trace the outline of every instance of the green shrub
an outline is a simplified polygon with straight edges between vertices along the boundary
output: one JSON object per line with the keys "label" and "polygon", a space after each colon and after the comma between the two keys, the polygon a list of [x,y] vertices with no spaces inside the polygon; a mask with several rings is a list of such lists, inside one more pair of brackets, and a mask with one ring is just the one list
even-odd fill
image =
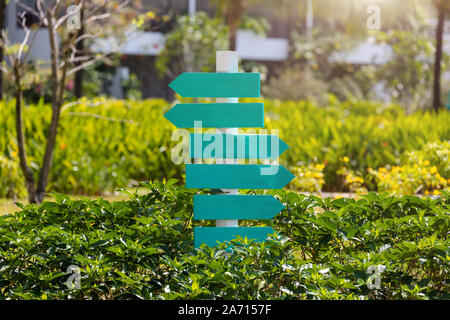
{"label": "green shrub", "polygon": [[[263,244],[254,243],[242,238],[234,240],[229,257],[224,256],[227,243],[213,249],[206,247],[193,249],[192,226],[204,226],[212,223],[192,222],[192,196],[196,191],[174,186],[175,180],[166,183],[158,182],[145,183],[149,192],[144,195],[130,194],[130,201],[110,202],[103,200],[71,200],[68,196],[53,194],[56,202],[45,202],[40,206],[26,205],[17,213],[0,217],[0,299],[220,299],[450,299],[449,264],[450,249],[448,235],[450,224],[449,212],[450,194],[434,198],[420,198],[412,196],[396,197],[371,193],[357,201],[352,199],[324,200],[281,190],[271,192],[287,207],[271,221],[256,222],[242,221],[241,225],[270,224],[279,234]],[[371,275],[367,270],[372,266],[382,266],[380,289],[368,289],[367,283]],[[70,288],[66,285],[69,275],[65,272],[70,265],[80,268],[80,288]]]}
{"label": "green shrub", "polygon": [[[172,125],[162,116],[169,106],[165,100],[155,100],[139,102],[112,100],[99,100],[97,101],[86,101],[63,111],[59,129],[49,182],[49,190],[68,193],[85,194],[96,194],[126,186],[134,181],[143,181],[149,178],[181,177],[181,168],[174,165],[170,159],[170,150]],[[28,158],[33,171],[41,163],[45,148],[47,124],[49,123],[49,105],[28,106],[24,111],[24,121]],[[0,116],[0,127],[4,127],[7,135],[0,137],[0,150],[11,159],[18,163],[17,153],[9,151],[17,148],[15,134],[13,102],[1,107],[7,111]],[[0,190],[9,186],[0,184]]]}

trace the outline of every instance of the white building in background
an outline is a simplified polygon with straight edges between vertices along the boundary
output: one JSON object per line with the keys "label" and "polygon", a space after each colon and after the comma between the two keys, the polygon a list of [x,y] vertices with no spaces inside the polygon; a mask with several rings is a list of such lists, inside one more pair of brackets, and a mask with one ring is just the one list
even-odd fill
{"label": "white building in background", "polygon": [[[16,18],[17,14],[20,10],[14,0],[10,0],[7,6],[6,13],[6,23],[5,23],[8,34],[9,41],[12,43],[20,43],[24,40],[25,32],[21,26],[17,23]],[[47,61],[50,60],[50,53],[49,38],[47,29],[43,28],[32,31],[33,34],[38,33],[35,37],[34,44],[31,49],[30,57],[34,59],[38,59]],[[33,39],[33,36],[29,37]]]}
{"label": "white building in background", "polygon": [[[238,30],[236,47],[240,58],[247,60],[270,61],[282,61],[288,58],[288,39],[282,38],[275,38],[263,37],[253,32],[245,30]],[[118,53],[129,55],[145,55],[156,56],[163,49],[165,41],[165,36],[159,32],[150,32],[134,31],[127,34],[127,41],[123,46],[118,49]],[[105,51],[112,50],[113,46],[113,41],[103,41],[94,46],[96,51]]]}

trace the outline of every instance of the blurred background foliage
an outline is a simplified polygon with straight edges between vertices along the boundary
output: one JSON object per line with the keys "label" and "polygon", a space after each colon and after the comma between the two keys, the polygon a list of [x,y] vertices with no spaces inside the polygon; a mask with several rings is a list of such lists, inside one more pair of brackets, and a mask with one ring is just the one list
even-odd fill
{"label": "blurred background foliage", "polygon": [[[381,104],[369,101],[359,100],[340,102],[333,96],[328,96],[328,107],[320,108],[310,101],[295,101],[265,100],[265,126],[269,129],[279,129],[280,136],[290,147],[279,160],[295,174],[296,178],[288,187],[295,190],[312,192],[329,191],[337,192],[374,190],[413,194],[430,194],[449,187],[450,159],[449,155],[450,113],[416,112],[407,116],[401,106]],[[49,190],[65,193],[92,195],[138,185],[140,181],[151,179],[174,178],[183,180],[185,164],[176,165],[172,161],[172,150],[180,141],[171,141],[173,125],[162,116],[172,105],[161,99],[136,101],[126,100],[107,100],[98,98],[93,100],[84,100],[63,110],[60,130],[57,142],[49,186]],[[5,133],[0,139],[0,151],[3,156],[0,160],[0,196],[21,197],[25,193],[21,173],[18,169],[17,148],[14,132],[13,102],[1,106],[6,112],[0,114],[0,130]],[[25,133],[29,143],[27,147],[31,167],[36,170],[43,153],[46,136],[45,124],[50,116],[48,104],[41,103],[36,105],[30,105],[25,111]]]}
{"label": "blurred background foliage", "polygon": [[[240,61],[240,72],[261,72],[267,127],[279,129],[281,136],[291,147],[281,160],[298,176],[290,187],[300,191],[364,192],[371,190],[424,194],[432,194],[439,190],[448,188],[449,170],[448,156],[450,136],[448,111],[432,115],[432,89],[436,47],[435,24],[441,3],[429,0],[403,0],[381,1],[351,0],[278,1],[260,0],[218,0],[210,2],[207,12],[200,11],[193,15],[166,9],[167,2],[136,1],[134,24],[144,31],[161,31],[166,37],[165,48],[153,59],[155,81],[168,81],[183,72],[215,72],[215,51],[232,49],[236,29],[249,30],[263,36],[284,35],[289,41],[288,59],[281,63],[268,63],[245,59]],[[73,78],[69,78],[64,95],[71,108],[64,108],[49,188],[58,192],[96,194],[126,185],[131,186],[144,179],[183,178],[183,167],[171,163],[171,131],[175,128],[162,116],[170,107],[172,102],[161,99],[142,100],[142,79],[133,72],[121,83],[125,100],[115,100],[108,91],[118,66],[128,59],[125,55],[115,54],[84,70],[83,99],[76,101]],[[48,131],[50,92],[49,70],[38,61],[31,65],[24,79],[26,146],[33,170],[39,167]],[[3,78],[4,99],[1,103],[0,127],[5,134],[0,137],[0,197],[20,197],[24,195],[22,179],[18,164],[14,122],[14,84]],[[362,44],[390,46],[391,57],[382,63],[354,64],[340,58]],[[380,6],[381,14],[381,30],[367,30],[367,7],[373,4]],[[442,77],[441,101],[446,102],[450,83],[447,77]],[[449,71],[450,57],[444,53],[440,66],[444,73]],[[381,88],[384,93],[383,100],[376,94]]]}
{"label": "blurred background foliage", "polygon": [[[420,109],[431,109],[434,63],[436,47],[435,24],[440,3],[433,0],[343,0],[339,1],[321,0],[281,0],[276,2],[267,0],[215,0],[208,3],[207,12],[200,11],[193,15],[171,9],[169,4],[162,1],[141,1],[134,0],[137,17],[133,23],[143,31],[161,31],[166,37],[166,44],[155,60],[155,70],[161,81],[172,79],[182,72],[210,72],[215,70],[215,51],[233,49],[237,30],[250,30],[261,36],[282,35],[289,40],[289,58],[280,63],[268,63],[252,60],[241,60],[241,71],[262,73],[264,97],[286,100],[311,99],[323,107],[327,93],[332,93],[341,101],[354,98],[360,99],[388,101],[402,105],[407,113]],[[112,96],[108,91],[116,67],[120,65],[120,55],[113,55],[107,60],[87,69],[83,85],[84,95],[89,98],[97,96]],[[24,80],[24,97],[33,104],[41,98],[49,102],[49,70],[37,62]],[[391,50],[391,57],[382,63],[352,63],[338,58],[350,53],[362,43],[388,46]],[[131,72],[131,80],[121,82],[126,97],[139,98],[137,91],[142,90],[142,80]],[[366,25],[368,16],[367,9],[371,4],[380,7],[381,17],[380,30],[369,30]],[[450,81],[447,75],[442,78],[441,101],[445,103],[450,86]],[[450,57],[444,52],[441,63],[441,70],[448,73]],[[70,79],[67,86],[66,99],[75,99],[73,92],[74,80]],[[13,84],[4,79],[5,97],[11,96]]]}

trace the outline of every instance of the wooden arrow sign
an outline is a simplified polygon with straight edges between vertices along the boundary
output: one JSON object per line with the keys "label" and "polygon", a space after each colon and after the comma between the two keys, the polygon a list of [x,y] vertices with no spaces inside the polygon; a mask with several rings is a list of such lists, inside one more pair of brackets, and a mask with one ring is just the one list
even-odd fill
{"label": "wooden arrow sign", "polygon": [[208,188],[231,189],[281,189],[292,180],[295,176],[281,165],[260,165],[214,164],[186,164],[186,188]]}
{"label": "wooden arrow sign", "polygon": [[[261,242],[267,239],[269,234],[274,234],[274,229],[266,227],[238,228],[237,219],[271,219],[285,207],[271,195],[238,195],[236,189],[281,189],[292,180],[295,176],[281,165],[246,165],[236,164],[237,160],[232,160],[230,164],[186,164],[186,188],[230,189],[228,195],[194,195],[194,220],[214,219],[219,227],[209,228],[194,228],[194,244],[196,248],[203,244],[214,247],[218,242],[229,241],[239,236]],[[237,103],[237,99],[229,99],[229,103],[197,103],[177,104],[163,115],[178,128],[231,128],[228,133],[219,133],[190,134],[190,156],[195,159],[254,159],[269,160],[278,158],[289,146],[275,135],[265,135],[237,134],[237,128],[264,128],[264,103]],[[182,97],[236,98],[260,96],[260,73],[236,73],[238,65],[238,57],[236,52],[217,52],[216,73],[183,73],[168,85]]]}
{"label": "wooden arrow sign", "polygon": [[215,133],[213,134],[204,133],[206,134],[191,134],[189,144],[191,158],[216,159],[275,159],[290,147],[277,136],[273,135],[239,134],[240,135]]}
{"label": "wooden arrow sign", "polygon": [[273,234],[274,230],[270,227],[194,227],[194,245],[197,249],[203,243],[211,247],[216,246],[220,242],[229,241],[235,239],[237,235],[245,238],[246,236],[249,240],[251,239],[255,240],[259,242],[265,241],[268,237],[268,235]]}
{"label": "wooden arrow sign", "polygon": [[182,97],[210,97],[214,98],[223,97],[260,97],[260,73],[183,73],[170,83],[169,86]]}
{"label": "wooden arrow sign", "polygon": [[194,195],[194,220],[211,219],[270,219],[280,212],[284,207],[277,199],[270,195]]}
{"label": "wooden arrow sign", "polygon": [[255,128],[264,127],[264,103],[208,103],[204,104],[196,103],[188,103],[184,104],[177,104],[167,112],[163,116],[179,128],[194,128],[194,121],[201,121],[202,128],[228,128],[232,127],[241,128]]}

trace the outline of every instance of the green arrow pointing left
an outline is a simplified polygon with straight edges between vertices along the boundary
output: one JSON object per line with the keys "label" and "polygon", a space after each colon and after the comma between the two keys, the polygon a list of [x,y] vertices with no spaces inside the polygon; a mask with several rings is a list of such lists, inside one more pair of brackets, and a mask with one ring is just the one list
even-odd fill
{"label": "green arrow pointing left", "polygon": [[183,73],[168,85],[182,97],[210,97],[214,98],[223,97],[260,97],[260,73]]}
{"label": "green arrow pointing left", "polygon": [[264,127],[264,103],[187,103],[183,104],[177,104],[163,115],[178,128],[195,128],[195,122],[201,122],[202,128],[231,128],[260,127]]}

